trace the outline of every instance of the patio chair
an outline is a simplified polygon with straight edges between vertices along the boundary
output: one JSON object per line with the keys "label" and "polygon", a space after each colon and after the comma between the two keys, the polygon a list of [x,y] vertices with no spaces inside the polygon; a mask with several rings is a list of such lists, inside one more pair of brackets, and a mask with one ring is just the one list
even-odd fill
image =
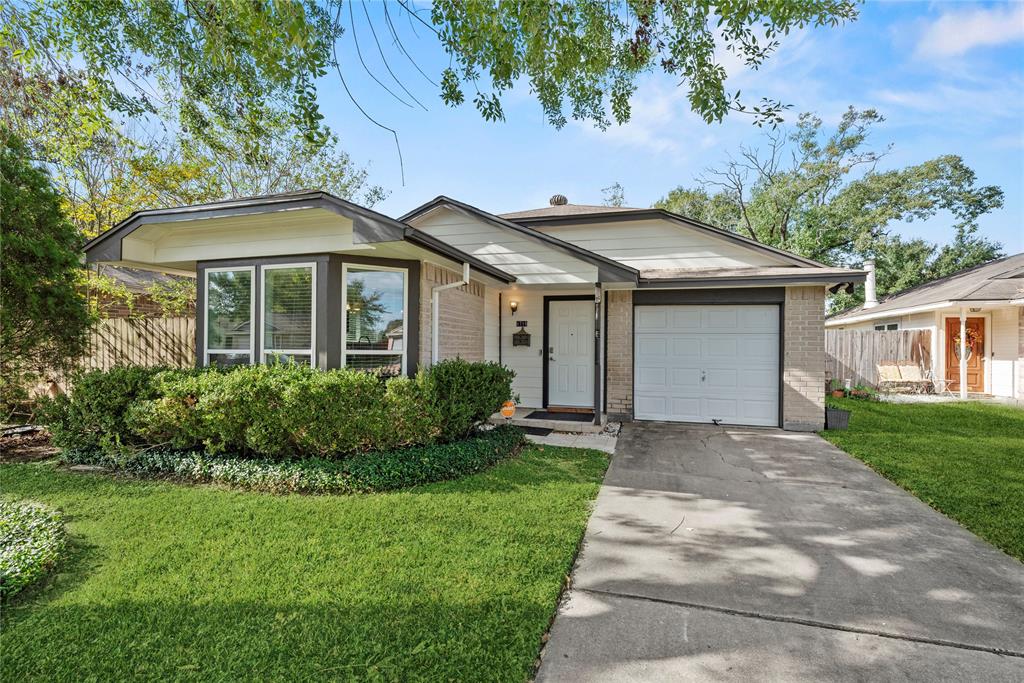
{"label": "patio chair", "polygon": [[898,369],[902,383],[915,393],[927,393],[927,391],[932,385],[932,381],[925,375],[917,364],[899,364]]}
{"label": "patio chair", "polygon": [[878,380],[878,386],[880,391],[897,391],[901,382],[901,377],[898,365],[890,362],[876,364],[876,369]]}

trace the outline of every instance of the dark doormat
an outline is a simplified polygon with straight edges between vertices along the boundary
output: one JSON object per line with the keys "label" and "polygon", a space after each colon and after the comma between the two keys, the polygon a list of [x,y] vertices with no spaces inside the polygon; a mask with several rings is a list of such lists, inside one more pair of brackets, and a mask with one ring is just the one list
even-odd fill
{"label": "dark doormat", "polygon": [[525,426],[519,428],[524,432],[529,435],[540,436],[546,436],[552,433],[553,429],[547,428]]}
{"label": "dark doormat", "polygon": [[586,413],[560,412],[552,412],[541,410],[536,410],[526,416],[526,419],[537,419],[576,422],[586,422],[588,423],[593,421],[593,415]]}

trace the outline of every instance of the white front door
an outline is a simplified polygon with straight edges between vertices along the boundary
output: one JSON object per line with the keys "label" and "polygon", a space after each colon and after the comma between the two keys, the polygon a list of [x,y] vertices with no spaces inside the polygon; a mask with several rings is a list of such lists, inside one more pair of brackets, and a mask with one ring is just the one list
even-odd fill
{"label": "white front door", "polygon": [[592,408],[594,403],[593,383],[594,377],[594,300],[555,300],[548,303],[548,335],[549,339],[548,358],[548,406],[556,406]]}
{"label": "white front door", "polygon": [[664,306],[637,306],[635,310],[635,371],[634,388],[635,418],[640,419],[694,422],[718,422],[725,424],[777,426],[779,422],[779,307],[774,305],[668,305]]}

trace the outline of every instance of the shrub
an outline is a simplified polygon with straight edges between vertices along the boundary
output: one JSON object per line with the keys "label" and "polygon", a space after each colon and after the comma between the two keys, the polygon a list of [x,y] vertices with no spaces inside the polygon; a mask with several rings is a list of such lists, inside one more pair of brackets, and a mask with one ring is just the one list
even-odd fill
{"label": "shrub", "polygon": [[62,516],[59,512],[37,503],[0,501],[0,598],[7,599],[44,575],[59,559],[66,545]]}
{"label": "shrub", "polygon": [[501,405],[512,398],[511,384],[514,377],[514,371],[492,362],[473,363],[460,359],[450,359],[435,364],[426,372],[426,380],[430,388],[432,400],[440,418],[440,438],[446,442],[462,438],[500,409]]}
{"label": "shrub", "polygon": [[82,375],[74,385],[70,398],[57,399],[47,413],[57,446],[68,449],[97,450],[124,457],[140,447],[242,454],[282,459],[298,457],[336,458],[367,451],[378,451],[459,439],[469,435],[510,397],[513,373],[495,363],[443,362],[413,378],[386,378],[350,369],[323,371],[294,364],[270,364],[224,370],[212,369],[192,370],[116,368],[106,373],[96,371]]}
{"label": "shrub", "polygon": [[93,370],[80,373],[73,377],[71,394],[43,402],[42,418],[49,428],[55,445],[62,448],[86,449],[92,448],[116,451],[141,442],[129,425],[129,408],[139,401],[156,398],[152,379],[162,370],[158,368],[114,367],[107,371]]}
{"label": "shrub", "polygon": [[484,470],[501,460],[514,456],[526,442],[521,431],[513,426],[501,426],[460,442],[420,446],[385,452],[360,454],[341,461],[312,458],[289,461],[218,456],[197,452],[144,451],[127,461],[98,451],[65,451],[62,457],[65,463],[99,465],[138,476],[168,477],[195,483],[213,483],[251,490],[275,493],[345,494],[377,492],[400,489],[463,476]]}

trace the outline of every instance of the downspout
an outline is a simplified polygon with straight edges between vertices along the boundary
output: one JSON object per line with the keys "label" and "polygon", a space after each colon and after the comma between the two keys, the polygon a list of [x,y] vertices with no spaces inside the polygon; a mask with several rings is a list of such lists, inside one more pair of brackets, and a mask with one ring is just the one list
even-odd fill
{"label": "downspout", "polygon": [[437,363],[439,358],[439,300],[440,292],[446,290],[460,287],[469,283],[470,277],[470,264],[466,261],[463,265],[463,272],[461,280],[454,282],[433,287],[431,291],[432,295],[432,312],[431,327],[432,337],[431,341],[432,345],[431,364]]}

